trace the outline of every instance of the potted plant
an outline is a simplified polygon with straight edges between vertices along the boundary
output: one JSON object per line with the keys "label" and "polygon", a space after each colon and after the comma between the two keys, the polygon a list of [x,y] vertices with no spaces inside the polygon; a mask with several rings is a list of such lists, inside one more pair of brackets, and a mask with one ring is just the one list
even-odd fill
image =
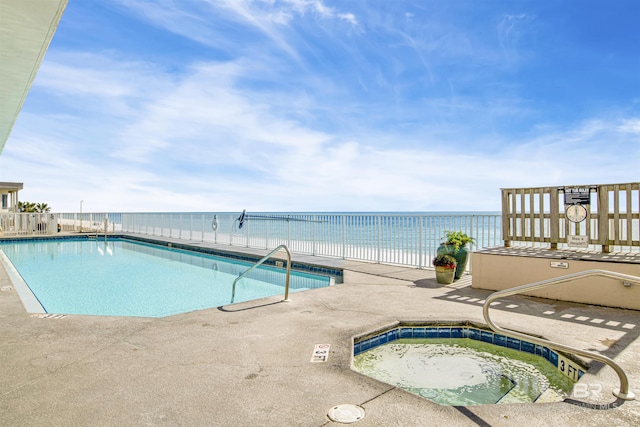
{"label": "potted plant", "polygon": [[451,284],[454,280],[457,262],[455,258],[451,255],[445,254],[439,254],[432,261],[436,271],[436,279],[438,283],[443,284]]}
{"label": "potted plant", "polygon": [[468,261],[469,253],[466,245],[474,243],[474,238],[461,231],[450,231],[445,233],[445,239],[437,249],[437,254],[448,254],[454,257],[457,261],[457,265],[455,275],[455,280],[459,280],[465,270]]}

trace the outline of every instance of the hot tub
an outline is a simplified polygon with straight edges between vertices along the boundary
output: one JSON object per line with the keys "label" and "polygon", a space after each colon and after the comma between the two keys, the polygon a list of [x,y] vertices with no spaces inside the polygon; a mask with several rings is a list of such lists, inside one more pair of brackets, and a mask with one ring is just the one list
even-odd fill
{"label": "hot tub", "polygon": [[443,405],[461,406],[489,404],[546,402],[561,401],[570,394],[574,384],[587,370],[579,361],[545,347],[495,333],[476,325],[466,323],[453,325],[399,325],[354,339],[353,369],[361,373]]}

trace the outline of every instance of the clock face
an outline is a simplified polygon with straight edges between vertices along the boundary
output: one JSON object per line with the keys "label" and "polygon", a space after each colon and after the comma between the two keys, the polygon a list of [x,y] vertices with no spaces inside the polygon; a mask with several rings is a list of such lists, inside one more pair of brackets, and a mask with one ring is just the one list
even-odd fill
{"label": "clock face", "polygon": [[571,205],[566,208],[566,218],[570,221],[576,223],[583,221],[587,216],[587,211],[585,207],[581,205]]}

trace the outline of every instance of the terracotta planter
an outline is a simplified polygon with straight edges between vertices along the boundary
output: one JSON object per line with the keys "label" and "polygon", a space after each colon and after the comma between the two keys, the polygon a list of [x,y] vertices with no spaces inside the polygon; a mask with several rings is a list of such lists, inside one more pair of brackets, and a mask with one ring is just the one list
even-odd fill
{"label": "terracotta planter", "polygon": [[443,284],[449,284],[453,283],[456,269],[453,267],[435,266],[436,274],[436,279],[438,283]]}
{"label": "terracotta planter", "polygon": [[469,255],[467,248],[464,246],[460,247],[456,253],[454,245],[447,245],[441,244],[437,250],[437,255],[446,254],[453,256],[457,260],[457,265],[455,271],[455,280],[460,279],[465,270],[468,261]]}

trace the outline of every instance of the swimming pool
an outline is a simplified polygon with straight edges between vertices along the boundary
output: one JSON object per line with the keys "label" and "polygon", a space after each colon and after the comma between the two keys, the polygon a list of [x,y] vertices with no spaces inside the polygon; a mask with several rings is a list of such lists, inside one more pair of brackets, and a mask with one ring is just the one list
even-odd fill
{"label": "swimming pool", "polygon": [[[159,317],[231,304],[232,282],[254,263],[119,238],[105,239],[69,239],[14,240],[0,243],[0,248],[12,265],[4,265],[13,279],[24,280],[25,286],[15,285],[23,300],[37,301],[45,313],[120,316]],[[285,270],[262,265],[236,284],[234,303],[257,299],[284,293]],[[290,292],[300,291],[328,286],[332,283],[330,277],[291,270]],[[25,303],[28,311],[36,311],[29,304]]]}
{"label": "swimming pool", "polygon": [[428,399],[441,405],[460,406],[490,404],[546,402],[560,401],[569,395],[575,383],[584,373],[585,369],[574,361],[550,349],[474,327],[443,326],[395,328],[355,342],[353,366],[356,371]]}

